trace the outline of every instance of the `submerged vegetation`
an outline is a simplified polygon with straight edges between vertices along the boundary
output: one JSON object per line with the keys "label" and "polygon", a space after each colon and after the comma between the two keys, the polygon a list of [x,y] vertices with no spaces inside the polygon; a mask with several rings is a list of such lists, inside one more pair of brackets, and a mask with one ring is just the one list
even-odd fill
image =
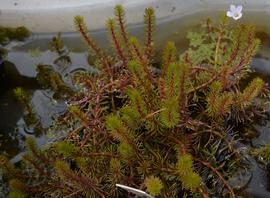
{"label": "submerged vegetation", "polygon": [[14,89],[14,94],[17,99],[24,105],[25,109],[25,113],[24,118],[25,122],[28,127],[34,128],[37,130],[41,127],[40,124],[42,123],[40,123],[37,115],[33,108],[32,104],[31,103],[30,96],[25,90],[20,87],[16,87],[18,88]]}
{"label": "submerged vegetation", "polygon": [[0,26],[0,43],[1,45],[9,43],[11,40],[15,40],[22,41],[29,37],[30,35],[30,33],[28,29],[22,26],[23,27],[12,28],[8,27],[4,27]]}
{"label": "submerged vegetation", "polygon": [[[147,8],[144,15],[145,33],[143,44],[136,38],[130,35],[126,29],[125,12],[119,4],[115,9],[115,18],[107,20],[107,26],[115,56],[108,55],[93,41],[82,16],[75,17],[75,25],[89,49],[92,56],[96,58],[95,64],[96,72],[82,71],[72,74],[72,85],[65,83],[53,68],[45,65],[37,65],[38,79],[46,89],[50,89],[65,99],[68,106],[67,112],[56,119],[54,124],[50,129],[56,134],[61,131],[68,131],[68,135],[61,141],[40,149],[30,137],[27,141],[28,152],[17,166],[11,164],[5,156],[1,156],[0,164],[8,176],[11,190],[10,197],[26,196],[31,197],[127,197],[127,192],[121,191],[115,186],[118,183],[144,190],[154,196],[169,197],[239,197],[242,192],[231,185],[230,181],[238,170],[249,168],[247,159],[250,155],[246,150],[238,149],[242,139],[246,138],[243,128],[248,126],[262,115],[269,99],[269,89],[262,79],[256,78],[246,85],[240,83],[250,72],[249,64],[261,42],[255,38],[255,27],[248,25],[239,25],[232,30],[224,17],[217,26],[209,20],[199,32],[191,32],[187,35],[190,41],[189,49],[179,57],[174,43],[169,41],[164,49],[162,60],[158,67],[154,67],[154,44],[153,37],[155,26],[155,17],[153,8]],[[59,56],[67,56],[62,53],[63,44],[59,36],[53,39],[52,44]],[[22,98],[30,114],[30,108],[28,98]],[[17,96],[22,96],[22,89],[16,89]],[[265,147],[268,153],[269,148]]]}

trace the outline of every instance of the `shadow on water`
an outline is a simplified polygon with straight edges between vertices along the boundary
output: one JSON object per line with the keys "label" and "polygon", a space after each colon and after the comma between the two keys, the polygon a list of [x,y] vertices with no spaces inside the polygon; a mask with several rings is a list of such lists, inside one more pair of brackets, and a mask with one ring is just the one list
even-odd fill
{"label": "shadow on water", "polygon": [[1,54],[0,56],[0,115],[0,147],[1,151],[7,153],[12,156],[16,155],[21,149],[20,142],[17,136],[17,132],[18,128],[14,127],[21,118],[23,116],[24,110],[23,106],[16,100],[13,93],[13,89],[19,86],[30,91],[28,92],[30,93],[34,92],[31,90],[39,89],[40,87],[37,81],[34,77],[29,77],[21,75],[14,64],[9,61],[3,60]]}
{"label": "shadow on water", "polygon": [[[258,31],[256,36],[262,41],[262,45],[257,55],[253,59],[251,63],[251,68],[252,72],[247,79],[245,79],[246,83],[251,81],[254,78],[259,76],[261,78],[270,85],[270,32]],[[263,166],[258,163],[253,159],[251,168],[252,172],[252,178],[248,186],[250,194],[245,195],[245,197],[266,198],[270,197],[270,167]],[[270,120],[264,120],[267,122],[263,125],[260,123],[255,123],[253,127],[254,129],[254,133],[258,135],[256,138],[252,139],[251,143],[251,147],[256,148],[262,145],[269,144],[270,142]],[[265,110],[268,112],[268,119],[270,115],[270,108]]]}
{"label": "shadow on water", "polygon": [[71,60],[70,64],[55,64],[55,60],[57,60],[58,55],[49,51],[40,51],[37,57],[32,55],[28,50],[20,51],[13,50],[8,53],[4,61],[1,56],[0,75],[0,144],[0,152],[5,154],[11,158],[25,150],[24,149],[24,141],[26,137],[30,135],[35,137],[38,145],[41,146],[47,143],[50,139],[44,134],[30,134],[28,129],[24,121],[24,108],[20,102],[14,96],[13,89],[19,86],[26,90],[30,94],[31,102],[36,113],[37,113],[43,128],[48,128],[51,124],[53,118],[65,111],[66,105],[64,101],[55,101],[53,98],[53,93],[41,89],[41,87],[36,79],[36,67],[39,63],[50,64],[63,76],[67,77],[70,72],[80,69],[89,70],[90,68],[87,61],[87,57],[85,53],[68,53]]}

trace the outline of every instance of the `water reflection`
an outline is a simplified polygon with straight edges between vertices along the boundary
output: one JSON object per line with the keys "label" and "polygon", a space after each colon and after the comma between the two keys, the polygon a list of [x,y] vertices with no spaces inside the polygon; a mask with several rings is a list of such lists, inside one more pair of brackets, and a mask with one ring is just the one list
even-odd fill
{"label": "water reflection", "polygon": [[[2,153],[6,153],[10,157],[12,157],[24,150],[24,141],[27,136],[31,135],[32,131],[27,128],[23,118],[24,114],[24,108],[19,101],[14,98],[13,89],[19,86],[25,89],[30,95],[33,107],[39,118],[43,128],[48,128],[51,124],[53,119],[64,112],[66,108],[65,101],[56,101],[53,97],[53,93],[47,90],[42,90],[36,79],[36,65],[41,63],[51,64],[53,68],[61,74],[65,82],[70,82],[70,78],[69,74],[76,70],[88,70],[92,69],[88,65],[87,58],[87,54],[83,53],[69,53],[69,56],[61,57],[57,57],[57,54],[47,51],[40,52],[40,56],[34,57],[28,51],[17,51],[15,50],[8,53],[6,58],[7,60],[0,59],[0,117],[0,148]],[[50,139],[46,134],[42,134],[39,136],[35,133],[37,144],[41,146],[47,143]]]}
{"label": "water reflection", "polygon": [[19,140],[17,130],[18,132],[17,123],[22,117],[24,112],[24,108],[15,98],[13,93],[13,89],[19,86],[23,87],[28,90],[31,95],[33,89],[37,89],[40,87],[36,79],[32,77],[25,76],[20,74],[16,66],[11,61],[3,60],[2,54],[0,56],[0,136],[0,147],[1,151],[9,154],[10,155],[14,155],[18,153],[21,148],[21,144]]}

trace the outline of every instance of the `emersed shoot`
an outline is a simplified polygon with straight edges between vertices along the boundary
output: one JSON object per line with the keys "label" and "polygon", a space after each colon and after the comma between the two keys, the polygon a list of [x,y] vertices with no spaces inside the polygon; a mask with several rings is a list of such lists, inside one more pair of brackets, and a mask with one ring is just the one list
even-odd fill
{"label": "emersed shoot", "polygon": [[[73,91],[67,101],[68,111],[57,119],[52,128],[57,131],[65,130],[69,132],[65,140],[54,144],[45,150],[37,149],[32,142],[28,141],[30,156],[26,155],[22,163],[24,168],[19,171],[10,165],[5,159],[1,158],[1,166],[13,176],[19,174],[15,181],[11,179],[12,193],[22,193],[32,196],[125,197],[128,193],[117,188],[115,184],[122,184],[148,193],[152,196],[170,197],[185,196],[212,197],[237,197],[239,192],[232,187],[229,181],[237,171],[243,167],[247,153],[237,150],[236,146],[242,134],[236,128],[242,123],[248,124],[256,113],[267,104],[255,105],[255,100],[262,96],[267,96],[269,91],[261,78],[255,78],[244,87],[240,87],[239,83],[250,71],[249,64],[260,43],[255,37],[255,28],[249,25],[240,25],[232,31],[225,20],[216,25],[208,21],[206,27],[199,32],[190,32],[188,36],[190,43],[189,49],[178,58],[175,44],[169,41],[165,47],[160,68],[153,68],[154,45],[153,34],[155,17],[153,8],[144,9],[145,29],[144,45],[140,44],[139,40],[128,33],[126,29],[125,13],[123,7],[118,4],[115,8],[115,17],[106,22],[115,56],[108,55],[99,47],[89,33],[83,18],[79,16],[75,17],[75,25],[96,60],[98,70],[95,74],[86,71],[74,74],[73,79],[79,90]],[[50,68],[39,65],[39,79],[45,86],[57,92],[69,90],[58,74]],[[267,150],[262,150],[267,159]],[[154,69],[159,71],[154,73]]]}

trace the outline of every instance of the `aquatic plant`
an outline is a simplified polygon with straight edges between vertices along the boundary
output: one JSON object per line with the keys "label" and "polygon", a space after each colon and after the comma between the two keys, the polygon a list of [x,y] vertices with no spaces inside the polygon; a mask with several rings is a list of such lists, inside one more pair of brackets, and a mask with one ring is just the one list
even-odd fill
{"label": "aquatic plant", "polygon": [[[230,180],[238,170],[246,166],[247,153],[237,149],[242,133],[236,129],[241,125],[251,123],[256,112],[260,112],[265,103],[256,104],[256,98],[261,97],[268,97],[268,90],[261,78],[255,78],[245,87],[240,86],[240,81],[246,77],[250,71],[249,64],[261,42],[255,38],[255,27],[248,25],[240,25],[233,29],[227,27],[227,22],[224,17],[217,26],[209,20],[201,32],[190,32],[188,36],[190,43],[189,49],[178,58],[176,46],[173,42],[168,42],[164,50],[160,68],[153,67],[153,34],[155,18],[153,8],[147,8],[144,15],[145,31],[144,44],[127,32],[124,9],[119,4],[115,9],[115,18],[107,20],[107,26],[115,55],[111,56],[105,53],[93,40],[82,16],[75,17],[75,25],[96,61],[96,72],[78,72],[73,75],[73,84],[77,87],[69,97],[65,97],[68,107],[67,112],[56,120],[52,128],[57,134],[57,130],[68,130],[68,135],[64,140],[51,145],[44,149],[39,149],[31,138],[27,142],[29,152],[23,159],[18,168],[11,164],[2,155],[0,163],[10,177],[10,185],[13,193],[21,193],[31,197],[37,196],[52,197],[126,197],[128,193],[118,190],[116,184],[122,184],[146,191],[154,196],[169,197],[185,196],[202,197],[236,197],[242,193],[230,185]],[[38,79],[47,87],[57,93],[63,87],[67,86],[53,69],[38,65]],[[53,42],[57,53],[61,56],[59,49],[63,47],[58,36]]]}
{"label": "aquatic plant", "polygon": [[15,28],[5,27],[0,26],[0,44],[3,45],[7,44],[8,43],[13,40],[23,41],[24,40],[30,36],[30,31],[26,28],[22,26],[20,27]]}
{"label": "aquatic plant", "polygon": [[63,81],[62,77],[52,66],[48,65],[39,64],[36,69],[37,73],[37,75],[36,77],[40,85],[45,89],[49,89],[55,92],[55,98],[63,98],[70,97],[74,94],[74,90],[68,85]]}
{"label": "aquatic plant", "polygon": [[31,101],[30,94],[20,87],[18,87],[14,89],[14,94],[16,98],[20,101],[25,108],[24,119],[25,122],[27,127],[30,128],[34,128],[37,133],[36,134],[37,136],[40,132],[41,128],[41,124],[39,118],[34,109]]}
{"label": "aquatic plant", "polygon": [[270,163],[270,144],[267,144],[260,147],[261,148],[253,149],[251,150],[251,154],[255,156],[259,161],[265,163],[263,164],[269,165]]}
{"label": "aquatic plant", "polygon": [[58,33],[58,35],[54,37],[53,38],[50,44],[50,50],[54,52],[58,52],[56,53],[60,56],[64,54],[62,53],[65,52],[64,48],[64,44],[61,38],[61,33]]}

